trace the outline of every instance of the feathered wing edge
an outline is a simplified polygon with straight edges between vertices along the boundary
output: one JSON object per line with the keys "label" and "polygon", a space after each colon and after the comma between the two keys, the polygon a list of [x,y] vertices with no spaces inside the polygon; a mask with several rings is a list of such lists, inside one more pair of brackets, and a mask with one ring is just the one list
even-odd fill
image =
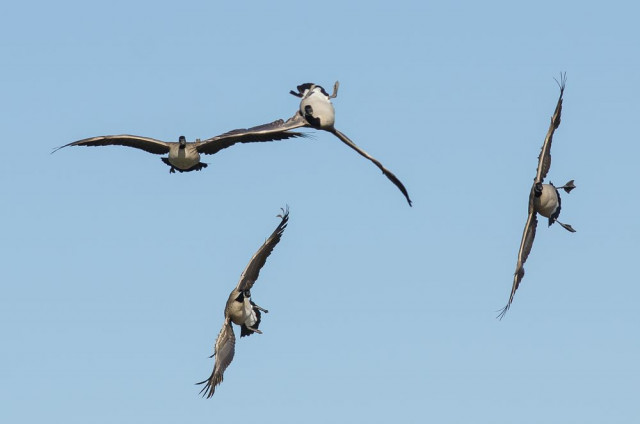
{"label": "feathered wing edge", "polygon": [[117,145],[136,148],[154,154],[167,154],[170,150],[170,144],[163,141],[147,137],[123,134],[124,135],[111,135],[94,137],[80,140],[61,146],[53,150],[51,154],[65,147],[72,146],[98,146]]}
{"label": "feathered wing edge", "polygon": [[499,313],[498,318],[501,320],[509,309],[515,294],[525,273],[524,269],[524,265],[531,251],[536,232],[537,224],[537,214],[533,205],[533,187],[530,196],[527,221],[524,228],[518,255],[516,267],[514,274],[514,279],[509,299],[505,307]]}
{"label": "feathered wing edge", "polygon": [[223,374],[232,361],[235,353],[235,336],[230,317],[226,317],[222,328],[216,340],[212,357],[216,356],[213,370],[209,378],[195,384],[205,384],[200,393],[204,397],[209,398],[213,396],[215,389],[223,380]]}
{"label": "feathered wing edge", "polygon": [[344,134],[335,128],[331,132],[344,143],[350,147],[362,156],[366,158],[376,165],[383,173],[402,193],[405,197],[409,205],[412,206],[412,202],[409,196],[408,192],[403,184],[392,172],[387,169],[377,160],[365,151],[360,148],[353,142]]}
{"label": "feathered wing edge", "polygon": [[196,143],[196,148],[200,154],[214,154],[237,143],[268,142],[288,139],[293,138],[305,138],[309,136],[307,133],[294,132],[288,131],[293,129],[308,126],[307,120],[297,118],[298,114],[286,121],[286,122],[281,119],[265,124],[245,129],[236,129],[220,135]]}
{"label": "feathered wing edge", "polygon": [[561,116],[563,100],[563,95],[566,84],[566,73],[561,73],[560,77],[560,81],[556,80],[560,88],[560,93],[555,110],[551,118],[550,125],[538,158],[538,165],[535,182],[543,182],[551,166],[551,154],[550,154],[553,137],[555,131],[559,126],[561,122]]}
{"label": "feathered wing edge", "polygon": [[280,240],[282,235],[288,224],[289,212],[288,205],[278,217],[281,217],[281,221],[277,227],[269,237],[252,257],[242,274],[236,289],[242,291],[242,290],[251,289],[258,278],[261,269],[265,264],[268,257]]}

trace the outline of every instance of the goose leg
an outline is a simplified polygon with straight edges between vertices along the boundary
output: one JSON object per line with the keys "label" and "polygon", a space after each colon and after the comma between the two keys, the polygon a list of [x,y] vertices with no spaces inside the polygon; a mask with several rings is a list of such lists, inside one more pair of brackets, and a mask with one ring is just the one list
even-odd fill
{"label": "goose leg", "polygon": [[561,187],[557,187],[560,189],[564,189],[567,193],[569,193],[576,187],[574,183],[574,180],[570,180],[569,182],[565,183],[566,184]]}
{"label": "goose leg", "polygon": [[336,98],[339,86],[339,81],[336,81],[333,88],[333,92],[332,95],[329,96],[329,98]]}
{"label": "goose leg", "polygon": [[254,303],[253,305],[254,309],[257,309],[263,312],[268,313],[269,311],[263,308],[258,305],[257,305]]}
{"label": "goose leg", "polygon": [[560,225],[565,229],[568,231],[572,232],[572,233],[577,231],[571,226],[572,225],[562,223],[556,219],[555,222],[556,222]]}
{"label": "goose leg", "polygon": [[260,330],[259,329],[247,326],[247,330],[248,329],[259,334],[263,334],[264,333]]}

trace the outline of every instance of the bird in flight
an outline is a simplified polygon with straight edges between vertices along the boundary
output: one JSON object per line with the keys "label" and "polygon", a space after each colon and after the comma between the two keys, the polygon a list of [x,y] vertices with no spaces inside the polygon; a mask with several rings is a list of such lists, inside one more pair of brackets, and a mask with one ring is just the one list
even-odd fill
{"label": "bird in flight", "polygon": [[561,199],[558,189],[562,189],[569,194],[575,187],[573,179],[560,187],[555,187],[552,183],[544,184],[543,182],[550,168],[551,162],[551,146],[554,133],[560,124],[563,98],[566,81],[566,73],[560,75],[560,81],[556,81],[560,88],[560,95],[546,136],[538,160],[537,172],[529,195],[528,214],[520,245],[511,293],[507,304],[499,313],[498,318],[502,319],[510,307],[511,303],[524,275],[524,264],[530,254],[535,236],[537,224],[537,213],[547,218],[549,227],[555,222],[570,232],[575,232],[571,225],[561,223],[558,219],[561,208]]}
{"label": "bird in flight", "polygon": [[207,164],[200,161],[200,154],[214,154],[237,143],[266,142],[307,136],[305,133],[291,132],[274,128],[280,121],[276,122],[257,126],[246,129],[236,129],[228,132],[202,141],[198,139],[194,142],[187,142],[185,136],[180,136],[178,142],[167,142],[147,137],[131,135],[111,135],[88,138],[73,142],[54,149],[52,153],[69,146],[95,146],[118,145],[136,148],[150,153],[164,155],[169,155],[160,159],[171,168],[169,173],[197,171],[207,167]]}
{"label": "bird in flight", "polygon": [[221,330],[215,342],[213,355],[210,357],[215,357],[214,368],[209,378],[196,384],[205,384],[200,393],[207,398],[212,397],[216,388],[223,380],[223,374],[232,361],[235,353],[235,336],[232,323],[241,327],[241,337],[248,336],[254,333],[263,334],[259,327],[261,320],[261,312],[268,313],[266,309],[259,306],[251,300],[251,290],[258,277],[261,269],[274,248],[279,242],[288,222],[289,213],[288,208],[282,210],[282,214],[278,215],[282,220],[274,231],[253,256],[244,270],[236,287],[229,295],[224,312],[225,319]]}
{"label": "bird in flight", "polygon": [[401,181],[390,171],[386,168],[377,160],[359,147],[344,134],[335,128],[335,111],[331,99],[337,97],[339,82],[335,82],[333,92],[330,96],[323,87],[312,83],[307,83],[297,86],[297,91],[290,90],[291,94],[301,99],[299,109],[294,115],[286,121],[281,120],[273,122],[274,127],[282,131],[292,130],[298,128],[307,127],[330,132],[344,143],[377,166],[390,181],[402,192],[411,207],[412,202],[406,189]]}

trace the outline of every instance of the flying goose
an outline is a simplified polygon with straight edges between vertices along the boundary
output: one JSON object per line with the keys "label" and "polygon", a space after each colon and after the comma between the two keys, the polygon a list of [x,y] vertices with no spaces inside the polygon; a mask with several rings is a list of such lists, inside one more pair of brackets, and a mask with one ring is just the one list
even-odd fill
{"label": "flying goose", "polygon": [[113,135],[93,137],[76,141],[54,149],[52,153],[68,146],[94,146],[119,145],[137,148],[153,154],[168,154],[168,156],[160,159],[171,168],[169,173],[197,171],[207,167],[206,163],[200,162],[200,154],[214,154],[237,143],[264,142],[307,136],[306,134],[273,128],[281,121],[276,122],[257,126],[246,129],[236,129],[228,132],[202,141],[198,139],[194,142],[187,142],[185,136],[180,136],[178,142],[167,142],[151,138],[132,135]]}
{"label": "flying goose", "polygon": [[334,126],[335,118],[335,111],[330,99],[337,97],[339,82],[335,82],[333,92],[330,96],[323,87],[312,83],[307,83],[297,86],[297,92],[292,90],[289,93],[301,99],[299,110],[290,118],[286,121],[274,121],[272,124],[281,131],[290,130],[303,127],[308,127],[320,130],[324,130],[333,134],[343,142],[361,155],[375,164],[391,182],[397,186],[411,206],[412,202],[405,187],[402,183],[392,172],[387,169],[376,159],[360,148]]}
{"label": "flying goose", "polygon": [[561,223],[558,219],[561,208],[561,199],[558,189],[562,189],[569,193],[576,187],[573,179],[560,187],[556,187],[552,184],[542,184],[549,170],[551,163],[551,147],[553,135],[560,124],[563,97],[566,81],[566,74],[561,74],[560,82],[556,81],[560,88],[560,95],[546,136],[538,160],[537,172],[530,193],[528,207],[528,217],[525,225],[519,250],[512,288],[508,302],[497,317],[502,319],[510,307],[517,289],[524,275],[524,264],[530,253],[535,236],[537,224],[537,213],[547,218],[550,227],[555,221],[570,232],[576,232],[570,225]]}
{"label": "flying goose", "polygon": [[225,307],[225,320],[214,346],[214,354],[210,357],[215,357],[214,368],[209,378],[196,384],[205,384],[200,393],[209,398],[214,394],[216,388],[223,380],[223,374],[233,359],[235,351],[235,335],[233,330],[232,323],[241,326],[241,337],[248,336],[254,333],[263,334],[258,328],[261,321],[261,312],[269,313],[268,311],[254,303],[251,299],[251,289],[259,276],[259,272],[266,262],[267,258],[278,243],[287,225],[289,212],[287,207],[279,216],[282,220],[275,230],[253,256],[243,272],[236,287],[230,294]]}

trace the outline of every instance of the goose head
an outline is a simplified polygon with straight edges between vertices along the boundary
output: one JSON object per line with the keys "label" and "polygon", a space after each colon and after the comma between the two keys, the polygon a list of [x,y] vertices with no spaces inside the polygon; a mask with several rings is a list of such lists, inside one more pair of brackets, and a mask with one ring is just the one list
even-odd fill
{"label": "goose head", "polygon": [[535,197],[540,197],[542,194],[543,188],[543,184],[540,182],[536,182],[534,186],[534,191]]}
{"label": "goose head", "polygon": [[249,299],[251,296],[250,290],[248,289],[246,290],[240,291],[238,295],[235,299],[236,301],[240,302],[244,302],[245,298]]}

